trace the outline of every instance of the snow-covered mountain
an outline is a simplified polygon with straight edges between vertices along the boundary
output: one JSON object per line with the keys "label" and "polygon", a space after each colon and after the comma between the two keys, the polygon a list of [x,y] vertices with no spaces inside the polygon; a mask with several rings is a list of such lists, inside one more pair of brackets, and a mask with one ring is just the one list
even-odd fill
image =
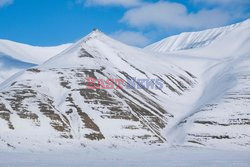
{"label": "snow-covered mountain", "polygon": [[[171,37],[165,40],[170,42],[162,42],[154,44],[144,49],[128,46],[117,41],[96,30],[58,54],[42,64],[20,72],[0,84],[0,149],[27,149],[34,150],[90,148],[96,149],[101,148],[113,149],[126,148],[139,148],[147,146],[151,148],[162,146],[184,146],[228,148],[250,148],[250,130],[249,126],[250,116],[250,65],[250,20],[247,21],[226,27],[208,30],[196,33],[184,33],[185,35]],[[89,77],[113,83],[114,87],[107,87],[101,82],[93,84],[97,87],[106,87],[106,89],[89,89],[87,81]],[[125,83],[121,83],[123,90],[116,86],[120,83],[111,79],[122,79]],[[151,85],[148,89],[144,89],[147,79],[151,79]],[[130,89],[125,86],[134,84],[140,85],[135,89]],[[162,88],[155,81],[162,82]]]}
{"label": "snow-covered mountain", "polygon": [[[206,36],[206,41],[214,36],[213,33],[209,35],[207,32],[227,30],[227,32],[215,39],[205,46],[195,46],[196,48],[190,49],[190,47],[185,48],[180,46],[194,46],[193,43],[197,38],[192,39],[193,33],[184,33],[189,37],[189,41],[185,40],[169,50],[176,50],[172,53],[167,49],[159,49],[168,47],[168,42],[165,47],[161,42],[161,46],[156,43],[151,46],[160,46],[150,48],[154,51],[165,52],[165,56],[169,58],[169,62],[176,64],[191,72],[197,76],[198,84],[197,88],[200,94],[195,102],[191,105],[173,121],[171,127],[167,130],[167,134],[173,143],[180,145],[197,145],[204,146],[229,148],[238,145],[249,147],[250,143],[250,129],[249,125],[250,121],[250,83],[250,28],[250,20],[245,21],[231,26],[199,32],[200,37]],[[150,50],[149,46],[146,50]],[[228,31],[229,28],[232,30]]]}
{"label": "snow-covered mountain", "polygon": [[28,45],[15,42],[7,40],[4,40],[0,39],[0,83],[12,75],[24,69],[40,64],[59,53],[70,46],[72,44],[67,44],[51,47],[41,47]]}
{"label": "snow-covered mountain", "polygon": [[4,40],[0,39],[0,53],[10,56],[15,59],[22,61],[31,63],[36,64],[40,64],[52,57],[56,55],[67,48],[73,44],[70,44],[72,43],[55,46],[46,47],[34,46],[29,45],[15,42],[7,40]]}
{"label": "snow-covered mountain", "polygon": [[[0,85],[0,123],[1,129],[0,134],[1,138],[0,143],[2,148],[43,148],[62,147],[70,143],[71,145],[75,143],[77,147],[81,146],[97,144],[109,147],[123,147],[127,145],[133,146],[148,145],[156,145],[166,143],[168,140],[163,131],[168,124],[169,120],[174,117],[173,109],[179,106],[174,106],[180,98],[190,95],[191,91],[196,83],[196,78],[188,72],[176,66],[164,61],[164,57],[160,58],[156,55],[147,53],[142,49],[131,47],[114,40],[99,31],[94,31],[64,51],[41,65],[27,70],[17,74]],[[86,77],[92,77],[105,80],[110,79],[122,79],[126,82],[123,84],[124,89],[87,89]],[[154,79],[162,82],[162,89],[158,87],[156,81],[152,81],[153,89],[129,89],[125,88],[125,84],[129,84],[127,78],[135,82],[143,88],[137,79]]]}
{"label": "snow-covered mountain", "polygon": [[212,43],[217,39],[227,35],[228,33],[232,32],[232,31],[242,27],[247,26],[250,24],[250,19],[246,20],[246,21],[235,24],[228,26],[217,28],[210,29],[202,31],[196,32],[185,32],[178,35],[172,36],[164,39],[160,41],[145,47],[145,49],[151,50],[163,53],[165,53],[173,51],[185,50],[189,49],[198,48],[204,47]]}

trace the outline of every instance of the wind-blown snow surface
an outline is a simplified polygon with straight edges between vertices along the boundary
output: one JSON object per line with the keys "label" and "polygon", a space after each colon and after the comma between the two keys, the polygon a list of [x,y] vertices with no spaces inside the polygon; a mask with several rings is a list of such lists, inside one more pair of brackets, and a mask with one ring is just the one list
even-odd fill
{"label": "wind-blown snow surface", "polygon": [[4,40],[0,39],[0,83],[11,76],[12,75],[24,69],[40,64],[59,53],[70,46],[72,44],[67,44],[51,47],[41,47],[28,45],[15,42],[7,40]]}
{"label": "wind-blown snow surface", "polygon": [[[238,24],[223,28],[215,29],[220,32],[233,26],[233,29],[214,40],[209,45],[186,50],[182,48],[176,47],[174,52],[168,52],[165,56],[169,58],[169,62],[176,64],[196,75],[199,85],[198,87],[200,94],[197,100],[171,122],[171,127],[167,129],[167,135],[171,139],[173,144],[184,145],[189,145],[191,144],[203,146],[231,148],[236,144],[249,148],[250,142],[250,68],[250,20]],[[208,30],[206,31],[200,32],[200,36],[207,36],[207,39],[210,39],[209,32],[214,30]],[[187,45],[193,46],[193,43],[191,39],[189,44],[186,40],[178,46]],[[163,51],[155,44],[156,47],[152,48],[155,51]],[[186,33],[187,37],[193,33]]]}

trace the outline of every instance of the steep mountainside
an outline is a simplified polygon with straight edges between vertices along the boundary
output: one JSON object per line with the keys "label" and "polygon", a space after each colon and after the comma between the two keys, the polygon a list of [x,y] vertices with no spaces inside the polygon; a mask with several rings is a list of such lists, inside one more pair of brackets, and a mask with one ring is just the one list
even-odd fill
{"label": "steep mountainside", "polygon": [[[170,119],[174,117],[173,108],[178,108],[177,102],[183,97],[187,96],[196,84],[196,79],[192,74],[157,57],[157,55],[151,55],[141,49],[130,47],[112,39],[97,30],[90,34],[60,54],[52,58],[40,66],[33,68],[27,70],[14,76],[0,85],[0,124],[1,128],[0,135],[1,136],[0,143],[1,148],[31,148],[29,149],[48,148],[41,146],[50,145],[50,148],[59,147],[65,147],[65,145],[75,143],[77,147],[82,146],[88,146],[94,143],[99,144],[106,145],[113,148],[129,145],[157,145],[169,141],[163,132],[167,125]],[[110,79],[124,79],[123,89],[87,89],[86,77],[96,78],[105,80]],[[153,89],[145,89],[141,82],[136,79],[157,79],[162,83],[163,89],[157,86],[156,80],[152,80]],[[128,78],[138,84],[141,89],[129,89],[125,88]],[[115,88],[119,84],[115,82]]]}

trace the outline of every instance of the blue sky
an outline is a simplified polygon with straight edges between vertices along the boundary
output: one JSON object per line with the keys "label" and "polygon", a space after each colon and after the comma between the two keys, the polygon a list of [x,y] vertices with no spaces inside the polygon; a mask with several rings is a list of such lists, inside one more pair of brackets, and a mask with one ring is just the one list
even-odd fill
{"label": "blue sky", "polygon": [[45,46],[56,45],[75,41],[90,33],[94,27],[98,28],[105,33],[117,39],[129,44],[137,46],[144,46],[153,42],[171,35],[177,34],[184,31],[194,31],[208,28],[221,26],[241,21],[250,17],[250,0],[0,0],[0,38],[35,45]]}

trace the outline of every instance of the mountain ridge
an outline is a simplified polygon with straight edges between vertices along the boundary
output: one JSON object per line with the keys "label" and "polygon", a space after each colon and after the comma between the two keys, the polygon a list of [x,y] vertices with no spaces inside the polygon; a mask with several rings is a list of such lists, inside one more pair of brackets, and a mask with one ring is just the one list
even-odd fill
{"label": "mountain ridge", "polygon": [[163,39],[157,42],[145,47],[146,50],[151,50],[159,52],[164,53],[175,51],[185,50],[190,49],[204,47],[210,44],[215,40],[229,33],[235,29],[246,26],[250,27],[250,19],[245,20],[245,21],[234,24],[231,25],[218,28],[209,29],[196,32],[185,32],[178,35],[171,36]]}
{"label": "mountain ridge", "polygon": [[49,47],[45,47],[33,46],[16,42],[12,42],[14,41],[0,39],[0,83],[2,82],[16,73],[20,71],[28,68],[42,63],[46,60],[55,55],[59,53],[71,45],[72,44],[65,44],[57,46]]}

